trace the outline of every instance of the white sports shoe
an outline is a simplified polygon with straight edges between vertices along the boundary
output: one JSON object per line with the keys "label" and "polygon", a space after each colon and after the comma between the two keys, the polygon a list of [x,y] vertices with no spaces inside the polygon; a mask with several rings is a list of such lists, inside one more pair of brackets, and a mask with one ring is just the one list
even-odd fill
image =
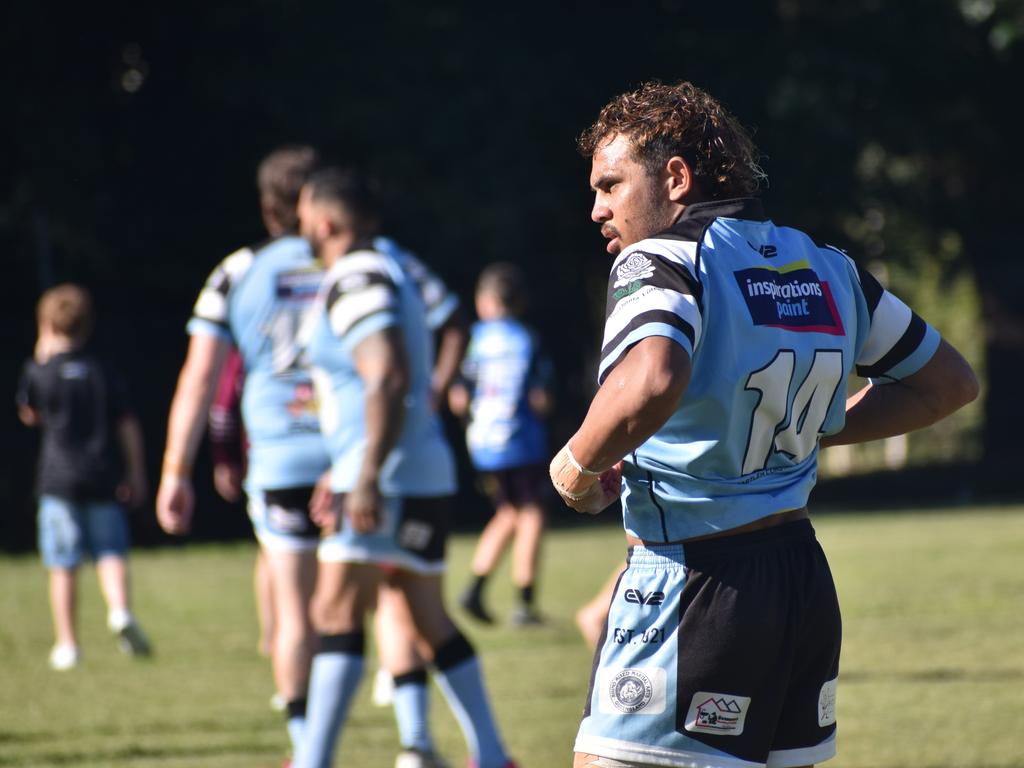
{"label": "white sports shoe", "polygon": [[269,703],[270,709],[276,712],[284,712],[287,708],[287,702],[283,696],[279,692],[275,692],[269,699]]}
{"label": "white sports shoe", "polygon": [[386,707],[391,705],[393,701],[394,680],[387,670],[382,667],[377,670],[374,680],[372,692],[372,700],[375,705],[379,707]]}
{"label": "white sports shoe", "polygon": [[450,764],[442,758],[434,753],[411,749],[401,751],[397,757],[395,763],[394,768],[450,768]]}
{"label": "white sports shoe", "polygon": [[65,671],[73,668],[77,665],[80,658],[80,653],[77,646],[63,645],[55,645],[52,649],[49,655],[49,666],[53,669],[59,671]]}

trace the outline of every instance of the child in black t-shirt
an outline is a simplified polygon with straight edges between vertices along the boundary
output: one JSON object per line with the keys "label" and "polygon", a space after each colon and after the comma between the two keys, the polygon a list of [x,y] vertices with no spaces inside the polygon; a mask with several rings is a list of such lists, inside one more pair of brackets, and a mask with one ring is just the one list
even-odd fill
{"label": "child in black t-shirt", "polygon": [[90,295],[82,288],[66,283],[43,293],[37,308],[38,338],[33,359],[25,363],[17,395],[18,416],[26,425],[42,429],[42,441],[37,474],[39,548],[49,575],[49,590],[56,640],[48,661],[58,671],[75,667],[79,658],[75,621],[77,568],[87,552],[94,560],[108,611],[108,624],[124,652],[138,656],[150,653],[149,643],[130,611],[127,557],[129,544],[128,527],[122,503],[137,506],[147,493],[141,427],[130,409],[125,388],[116,375],[85,348],[93,323]]}

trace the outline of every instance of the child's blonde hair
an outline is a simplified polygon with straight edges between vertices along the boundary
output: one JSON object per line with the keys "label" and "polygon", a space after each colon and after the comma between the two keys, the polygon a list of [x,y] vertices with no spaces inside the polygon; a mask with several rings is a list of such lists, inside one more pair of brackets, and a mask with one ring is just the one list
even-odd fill
{"label": "child's blonde hair", "polygon": [[68,282],[49,289],[42,294],[37,306],[37,321],[40,328],[47,327],[55,333],[68,338],[77,343],[82,343],[87,340],[92,331],[94,318],[92,300],[87,290],[80,286]]}

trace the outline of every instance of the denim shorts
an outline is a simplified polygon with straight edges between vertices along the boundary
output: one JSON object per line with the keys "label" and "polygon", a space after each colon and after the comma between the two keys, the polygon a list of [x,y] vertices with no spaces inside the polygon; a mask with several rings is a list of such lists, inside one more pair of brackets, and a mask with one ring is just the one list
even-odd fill
{"label": "denim shorts", "polygon": [[43,495],[40,499],[38,513],[38,544],[44,565],[48,568],[73,568],[80,564],[86,554],[95,559],[111,556],[125,556],[129,548],[129,532],[125,514],[122,506],[113,501],[87,501],[77,502],[55,496]]}

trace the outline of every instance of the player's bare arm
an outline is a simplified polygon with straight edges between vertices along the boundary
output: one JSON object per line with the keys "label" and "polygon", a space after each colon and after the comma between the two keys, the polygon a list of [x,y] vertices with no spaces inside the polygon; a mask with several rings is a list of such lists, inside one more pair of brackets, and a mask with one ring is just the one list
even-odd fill
{"label": "player's bare arm", "polygon": [[656,336],[646,338],[634,346],[608,376],[594,398],[583,424],[551,463],[551,475],[556,488],[570,506],[580,511],[595,513],[608,506],[619,494],[617,463],[654,434],[670,417],[689,383],[691,372],[690,358],[685,350],[671,339]]}
{"label": "player's bare arm", "polygon": [[438,342],[437,357],[432,375],[431,389],[433,394],[435,407],[443,401],[445,392],[449,389],[457,374],[468,344],[469,337],[465,319],[462,312],[456,309],[438,330]]}
{"label": "player's bare arm", "polygon": [[930,360],[917,372],[900,381],[878,386],[868,385],[847,400],[845,426],[837,434],[823,437],[820,443],[822,447],[871,441],[909,432],[929,426],[944,418],[975,399],[979,391],[978,381],[971,367],[955,348],[943,340]]}
{"label": "player's bare arm", "polygon": [[22,404],[17,405],[17,414],[20,421],[27,427],[34,428],[39,425],[39,415],[37,410],[28,405]]}
{"label": "player's bare arm", "polygon": [[191,482],[192,467],[205,424],[214,389],[229,348],[228,342],[213,336],[198,334],[191,337],[185,363],[181,371],[170,412],[161,479],[157,497],[157,516],[162,528],[170,534],[185,534],[190,528],[194,500]]}
{"label": "player's bare arm", "polygon": [[385,460],[400,436],[404,418],[403,401],[409,386],[408,360],[400,332],[395,328],[387,328],[368,337],[356,346],[353,355],[356,370],[364,385],[364,404],[366,448],[360,473],[354,488],[347,496],[344,512],[356,530],[362,532],[373,530],[379,522],[379,494],[378,479]]}

